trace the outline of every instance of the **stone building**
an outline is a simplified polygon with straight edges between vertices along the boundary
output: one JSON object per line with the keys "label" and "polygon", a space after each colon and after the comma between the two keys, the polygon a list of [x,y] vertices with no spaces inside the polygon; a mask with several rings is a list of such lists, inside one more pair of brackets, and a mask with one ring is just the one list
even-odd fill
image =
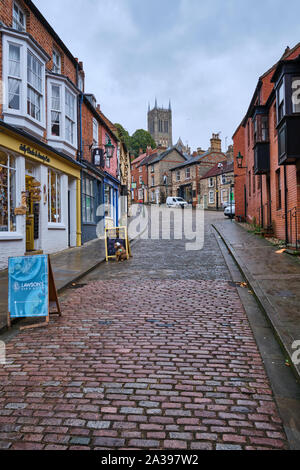
{"label": "stone building", "polygon": [[213,210],[222,210],[226,204],[230,204],[230,201],[234,201],[234,168],[233,161],[229,162],[226,160],[216,164],[200,179],[199,203],[204,209]]}
{"label": "stone building", "polygon": [[210,143],[210,147],[206,152],[200,148],[195,152],[183,163],[171,169],[171,176],[172,196],[183,197],[188,202],[195,206],[200,203],[200,178],[218,163],[230,159],[230,154],[227,155],[222,152],[222,143],[218,134],[213,134]]}
{"label": "stone building", "polygon": [[169,103],[169,108],[165,110],[162,106],[160,109],[157,105],[157,101],[156,99],[154,108],[150,111],[150,104],[148,111],[148,131],[151,135],[155,141],[158,147],[163,147],[168,148],[172,147],[172,114],[171,103]]}
{"label": "stone building", "polygon": [[172,168],[178,166],[186,161],[186,158],[175,146],[161,153],[158,152],[156,155],[152,155],[152,158],[147,162],[148,176],[148,199],[151,204],[162,204],[166,202],[166,198],[172,195],[172,185],[171,172]]}

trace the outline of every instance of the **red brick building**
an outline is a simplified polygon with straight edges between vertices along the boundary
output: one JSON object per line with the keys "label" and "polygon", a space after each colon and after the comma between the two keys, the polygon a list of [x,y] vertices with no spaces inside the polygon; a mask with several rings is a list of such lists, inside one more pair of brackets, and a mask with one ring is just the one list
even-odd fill
{"label": "red brick building", "polygon": [[147,163],[154,159],[157,155],[158,150],[148,147],[145,153],[141,153],[136,159],[131,162],[131,188],[132,202],[137,203],[141,202],[145,203],[149,202],[148,199],[148,170]]}
{"label": "red brick building", "polygon": [[259,78],[258,83],[246,114],[233,136],[234,146],[234,157],[236,217],[261,226],[266,231],[294,246],[299,243],[300,235],[300,111],[299,103],[300,76],[300,43],[292,49],[287,48],[280,61]]}

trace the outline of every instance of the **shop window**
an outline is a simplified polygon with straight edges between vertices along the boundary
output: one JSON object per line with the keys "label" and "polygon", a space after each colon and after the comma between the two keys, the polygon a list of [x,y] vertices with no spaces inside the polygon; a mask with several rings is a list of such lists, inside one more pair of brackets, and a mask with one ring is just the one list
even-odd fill
{"label": "shop window", "polygon": [[25,31],[26,29],[26,19],[25,15],[23,11],[19,6],[18,4],[14,2],[13,5],[13,20],[12,25],[13,29],[15,29],[21,32]]}
{"label": "shop window", "polygon": [[14,158],[5,154],[0,151],[0,232],[16,232],[16,217],[14,213],[16,205],[16,175],[15,162]]}
{"label": "shop window", "polygon": [[95,221],[95,198],[94,183],[93,179],[86,177],[85,176],[83,180],[82,197],[82,204],[83,222],[88,223],[94,223]]}
{"label": "shop window", "polygon": [[112,190],[110,186],[106,185],[105,186],[105,216],[110,217],[112,217],[113,212],[112,195]]}
{"label": "shop window", "polygon": [[61,179],[60,175],[52,170],[48,170],[48,223],[62,223],[61,208]]}
{"label": "shop window", "polygon": [[53,66],[52,71],[55,73],[60,74],[61,72],[61,57],[59,53],[54,49],[53,52]]}

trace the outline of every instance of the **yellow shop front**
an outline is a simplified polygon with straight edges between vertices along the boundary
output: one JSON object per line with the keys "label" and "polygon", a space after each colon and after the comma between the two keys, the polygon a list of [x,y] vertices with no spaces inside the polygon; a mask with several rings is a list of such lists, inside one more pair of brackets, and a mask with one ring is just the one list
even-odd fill
{"label": "yellow shop front", "polygon": [[74,160],[58,152],[21,131],[17,131],[6,124],[0,122],[0,270],[6,268],[9,256],[22,256],[26,253],[55,253],[81,244],[80,172],[81,165]]}

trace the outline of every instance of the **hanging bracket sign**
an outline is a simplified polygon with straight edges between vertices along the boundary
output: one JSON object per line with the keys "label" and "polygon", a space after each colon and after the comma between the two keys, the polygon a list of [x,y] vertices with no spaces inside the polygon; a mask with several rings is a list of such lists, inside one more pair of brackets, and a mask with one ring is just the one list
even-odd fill
{"label": "hanging bracket sign", "polygon": [[50,307],[50,302],[55,302],[57,308],[57,312],[52,312],[61,315],[50,259],[48,255],[36,255],[29,256],[9,258],[8,275],[8,327],[11,327],[11,319],[22,318],[46,318],[45,323],[33,325],[33,326],[22,327],[21,329],[33,328],[41,326],[45,326],[49,323]]}

